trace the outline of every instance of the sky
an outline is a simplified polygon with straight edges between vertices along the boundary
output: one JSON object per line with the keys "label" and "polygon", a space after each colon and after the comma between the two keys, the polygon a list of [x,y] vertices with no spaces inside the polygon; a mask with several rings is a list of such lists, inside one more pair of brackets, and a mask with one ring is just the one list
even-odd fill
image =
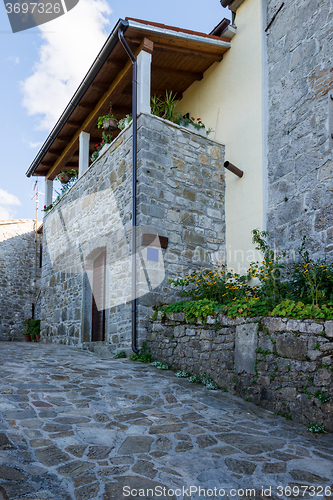
{"label": "sky", "polygon": [[[221,7],[219,0],[169,0],[168,3],[156,0],[80,0],[77,6],[64,15],[41,26],[13,34],[9,23],[4,4],[0,4],[0,101],[0,143],[2,152],[0,163],[0,219],[21,219],[36,218],[36,207],[34,185],[37,178],[28,178],[24,175],[30,165],[97,55],[107,37],[117,22],[119,18],[133,17],[208,33],[225,17],[230,18],[230,11]],[[43,214],[41,210],[44,204],[44,178],[39,178],[40,201],[38,219],[42,219]]]}

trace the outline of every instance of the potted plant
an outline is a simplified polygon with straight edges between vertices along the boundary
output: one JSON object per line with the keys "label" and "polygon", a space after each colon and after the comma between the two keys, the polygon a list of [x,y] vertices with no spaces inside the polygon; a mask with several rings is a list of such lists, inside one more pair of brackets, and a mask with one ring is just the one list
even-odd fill
{"label": "potted plant", "polygon": [[76,170],[74,169],[70,169],[72,170],[64,171],[60,172],[56,177],[56,179],[60,181],[63,184],[65,184],[69,182],[73,177],[77,177],[78,174]]}
{"label": "potted plant", "polygon": [[105,131],[110,132],[115,131],[118,127],[118,122],[112,111],[112,105],[110,102],[110,109],[108,114],[106,115],[101,116],[98,118],[97,127],[99,128],[103,128]]}
{"label": "potted plant", "polygon": [[31,340],[31,335],[27,333],[23,332],[24,338],[25,336],[25,341],[28,342],[32,341]]}
{"label": "potted plant", "polygon": [[213,129],[211,128],[206,129],[204,124],[201,120],[201,118],[198,118],[190,117],[188,113],[182,116],[179,112],[177,119],[174,121],[179,125],[185,127],[193,131],[197,132],[204,137],[209,135],[209,134],[213,132]]}
{"label": "potted plant", "polygon": [[111,134],[105,134],[103,131],[102,135],[102,139],[101,143],[97,144],[95,144],[95,150],[92,154],[91,157],[91,161],[93,162],[97,160],[98,158],[103,152],[104,147],[110,145],[113,139]]}
{"label": "potted plant", "polygon": [[176,98],[176,94],[173,94],[171,90],[169,93],[166,89],[166,93],[165,97],[161,98],[155,95],[151,97],[151,113],[164,119],[174,122],[177,118],[178,115],[176,114],[175,109],[179,101]]}
{"label": "potted plant", "polygon": [[118,127],[121,130],[125,129],[131,122],[132,120],[132,115],[128,114],[123,118],[119,120]]}
{"label": "potted plant", "polygon": [[28,343],[28,341],[39,341],[40,339],[40,320],[31,318],[29,318],[23,321],[24,330],[23,333],[24,337],[25,335],[25,339]]}
{"label": "potted plant", "polygon": [[42,210],[42,211],[47,212],[52,209],[53,205],[52,202],[51,204],[47,206],[45,204],[44,207]]}

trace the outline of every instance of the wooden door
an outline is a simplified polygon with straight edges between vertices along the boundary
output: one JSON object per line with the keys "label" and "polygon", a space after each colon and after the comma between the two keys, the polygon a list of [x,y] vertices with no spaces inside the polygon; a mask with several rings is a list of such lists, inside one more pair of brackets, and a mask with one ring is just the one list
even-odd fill
{"label": "wooden door", "polygon": [[94,261],[93,268],[93,280],[92,313],[92,341],[105,341],[105,259],[105,251]]}

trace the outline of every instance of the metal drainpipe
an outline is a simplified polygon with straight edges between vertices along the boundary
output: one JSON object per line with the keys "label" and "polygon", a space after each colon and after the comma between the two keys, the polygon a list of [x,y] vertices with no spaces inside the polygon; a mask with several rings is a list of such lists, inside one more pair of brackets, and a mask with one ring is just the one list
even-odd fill
{"label": "metal drainpipe", "polygon": [[118,36],[119,40],[132,62],[133,71],[132,84],[132,164],[133,162],[132,171],[132,246],[131,250],[132,254],[132,348],[133,352],[137,354],[140,352],[137,346],[137,317],[136,280],[136,190],[137,150],[137,61],[126,41],[122,29],[118,29]]}

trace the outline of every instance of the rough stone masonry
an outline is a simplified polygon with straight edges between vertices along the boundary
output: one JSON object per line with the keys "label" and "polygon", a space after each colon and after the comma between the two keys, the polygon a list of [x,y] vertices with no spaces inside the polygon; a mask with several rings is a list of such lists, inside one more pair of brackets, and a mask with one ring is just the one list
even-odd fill
{"label": "rough stone masonry", "polygon": [[[91,349],[130,349],[131,323],[131,228],[132,158],[131,150],[132,129],[129,125],[100,156],[54,208],[44,217],[44,255],[41,316],[42,335],[49,341],[71,344],[83,344]],[[154,116],[141,114],[138,121],[137,222],[137,260],[138,322],[139,344],[145,339],[151,307],[157,303],[172,299],[174,294],[167,281],[199,266],[211,266],[211,255],[225,250],[224,174],[223,168],[224,145]],[[105,341],[91,343],[92,273],[94,260],[103,250],[106,256]],[[167,248],[157,248],[144,241],[145,234],[167,238]]]}
{"label": "rough stone masonry", "polygon": [[32,307],[36,302],[40,286],[40,278],[41,272],[39,255],[40,251],[41,235],[37,234],[37,246],[35,240],[35,221],[28,219],[18,220],[6,220],[0,221],[0,340],[22,340],[23,320],[32,317]]}
{"label": "rough stone masonry", "polygon": [[[333,0],[285,0],[283,6],[266,34],[268,55],[269,118],[268,141],[268,165],[269,187],[268,228],[277,247],[281,250],[294,251],[299,247],[303,235],[307,236],[307,245],[312,255],[333,257],[333,177],[332,156],[333,140],[331,136],[333,124],[329,124],[329,113],[332,112],[333,102],[330,98],[333,88],[333,68],[332,53],[333,31]],[[282,4],[281,0],[268,0],[267,5],[267,18],[269,22]]]}
{"label": "rough stone masonry", "polygon": [[154,358],[167,363],[174,368],[187,371],[198,376],[205,372],[216,382],[231,393],[242,397],[247,401],[256,403],[287,418],[307,425],[312,421],[324,426],[326,430],[333,432],[333,382],[332,378],[333,362],[333,321],[298,320],[271,317],[229,318],[223,315],[209,318],[206,325],[185,322],[184,313],[172,315],[167,321],[151,321],[147,344]]}

